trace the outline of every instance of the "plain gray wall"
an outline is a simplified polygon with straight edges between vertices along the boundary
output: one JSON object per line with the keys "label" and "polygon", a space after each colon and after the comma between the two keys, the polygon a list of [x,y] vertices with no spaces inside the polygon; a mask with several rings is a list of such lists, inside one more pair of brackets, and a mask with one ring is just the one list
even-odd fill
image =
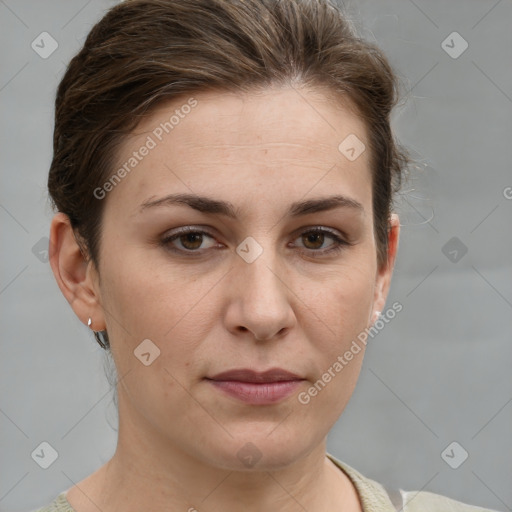
{"label": "plain gray wall", "polygon": [[[354,0],[344,4],[359,33],[382,47],[406,85],[407,100],[393,115],[396,136],[411,150],[418,163],[397,207],[403,224],[395,274],[387,306],[400,301],[404,309],[369,344],[358,386],[349,404],[329,436],[328,450],[367,476],[386,485],[412,490],[425,489],[469,503],[503,511],[512,509],[512,376],[512,262],[512,171],[512,2],[505,0]],[[116,1],[5,0],[0,2],[1,74],[0,80],[2,185],[0,190],[1,248],[0,300],[2,317],[0,426],[1,430],[0,511],[26,511],[47,504],[60,492],[89,475],[112,456],[116,441],[117,416],[104,370],[104,353],[61,295],[43,251],[52,215],[46,199],[46,178],[52,155],[53,105],[55,89],[70,58],[78,51],[92,25]],[[47,469],[42,469],[30,455],[45,440],[58,451],[58,459]],[[47,58],[40,57],[30,45],[45,30],[58,42],[58,48]],[[465,449],[470,457],[455,470],[440,455],[453,440],[460,444],[453,453],[456,460]]]}

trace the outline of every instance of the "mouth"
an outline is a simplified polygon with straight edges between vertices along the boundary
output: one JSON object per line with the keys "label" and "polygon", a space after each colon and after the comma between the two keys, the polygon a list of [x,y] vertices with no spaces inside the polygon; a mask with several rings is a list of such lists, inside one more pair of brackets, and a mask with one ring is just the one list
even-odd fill
{"label": "mouth", "polygon": [[265,371],[259,372],[249,369],[241,369],[231,370],[217,374],[211,377],[207,377],[204,379],[213,385],[217,390],[247,404],[259,405],[273,404],[283,400],[293,394],[305,379],[296,374],[280,368],[276,368]]}

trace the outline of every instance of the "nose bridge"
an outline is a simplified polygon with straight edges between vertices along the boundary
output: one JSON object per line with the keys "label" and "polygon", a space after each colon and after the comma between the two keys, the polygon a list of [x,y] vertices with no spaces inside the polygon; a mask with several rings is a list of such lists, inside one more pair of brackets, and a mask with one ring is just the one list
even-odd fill
{"label": "nose bridge", "polygon": [[286,285],[286,277],[284,273],[284,265],[280,264],[279,255],[275,249],[271,236],[266,236],[264,242],[260,237],[261,244],[252,237],[248,237],[236,248],[239,258],[235,265],[236,278],[239,283],[238,289],[238,298],[240,305],[240,316],[235,320],[238,324],[252,331],[257,338],[272,336],[285,327],[289,327],[293,315],[289,299],[289,291]]}
{"label": "nose bridge", "polygon": [[284,294],[282,278],[278,275],[282,270],[282,265],[279,265],[279,256],[272,245],[271,236],[267,237],[265,247],[253,238],[249,237],[237,247],[237,252],[240,256],[241,261],[236,262],[242,280],[244,296],[248,297],[251,300],[259,297],[274,302],[280,299]]}

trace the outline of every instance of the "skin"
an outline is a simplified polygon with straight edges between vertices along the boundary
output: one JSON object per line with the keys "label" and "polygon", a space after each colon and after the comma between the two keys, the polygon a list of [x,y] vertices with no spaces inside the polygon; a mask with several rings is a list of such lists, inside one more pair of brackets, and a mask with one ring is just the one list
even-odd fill
{"label": "skin", "polygon": [[[108,331],[118,375],[119,433],[116,453],[109,462],[70,489],[67,499],[78,512],[138,511],[151,502],[152,510],[247,511],[275,510],[292,511],[362,510],[356,491],[348,477],[326,458],[326,436],[350,400],[362,365],[364,348],[307,404],[300,404],[297,393],[307,391],[384,309],[398,246],[399,220],[395,213],[390,220],[388,263],[378,268],[373,223],[371,176],[368,149],[352,162],[338,151],[338,145],[351,133],[366,142],[366,126],[351,110],[327,97],[322,90],[286,87],[245,94],[204,92],[194,95],[199,104],[106,196],[98,270],[82,256],[65,214],[55,214],[51,227],[51,265],[60,289],[81,321],[93,320],[91,329]],[[248,405],[219,391],[203,377],[240,366],[261,370],[280,366],[306,379],[291,396],[273,405]],[[236,219],[199,212],[183,204],[140,209],[141,203],[172,193],[191,193],[231,202],[239,211]],[[188,98],[159,106],[124,142],[117,158],[121,166],[155,128]],[[362,204],[363,210],[345,207],[294,217],[285,215],[291,202],[342,194]],[[315,241],[306,235],[314,225],[330,229],[352,243],[337,253],[325,253],[336,242],[327,234]],[[165,247],[158,242],[184,225],[210,232],[195,242],[182,236]],[[235,250],[250,235],[264,250],[254,262],[248,264]],[[147,367],[133,353],[144,339],[151,339],[161,354]],[[261,457],[254,467],[246,467],[236,453],[250,441]]]}

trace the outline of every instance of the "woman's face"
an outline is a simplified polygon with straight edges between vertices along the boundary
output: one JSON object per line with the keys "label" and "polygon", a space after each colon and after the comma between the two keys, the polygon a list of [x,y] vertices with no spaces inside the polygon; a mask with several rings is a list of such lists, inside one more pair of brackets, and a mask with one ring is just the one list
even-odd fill
{"label": "woman's face", "polygon": [[[99,281],[93,280],[99,307],[94,313],[94,323],[106,325],[119,378],[120,432],[158,445],[162,452],[168,445],[213,466],[243,470],[258,461],[258,467],[277,468],[305,456],[321,443],[345,407],[355,387],[363,359],[364,343],[352,344],[375,320],[374,312],[383,309],[392,266],[378,270],[373,226],[372,191],[368,149],[365,127],[357,117],[325,97],[320,90],[270,89],[260,94],[199,93],[160,107],[125,140],[118,156],[119,180],[102,188],[105,202],[100,252]],[[248,369],[261,372],[279,367],[303,379],[288,384],[242,385],[209,379],[227,370]],[[190,196],[190,204],[163,199],[176,194]],[[337,196],[328,209],[323,202]],[[394,216],[394,236],[398,236],[397,220]]]}

